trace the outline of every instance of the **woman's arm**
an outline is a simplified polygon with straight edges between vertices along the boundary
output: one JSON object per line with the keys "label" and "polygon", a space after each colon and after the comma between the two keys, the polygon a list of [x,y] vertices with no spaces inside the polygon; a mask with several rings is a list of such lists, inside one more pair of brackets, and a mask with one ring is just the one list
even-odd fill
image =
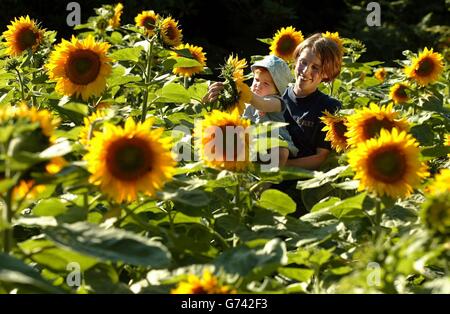
{"label": "woman's arm", "polygon": [[330,152],[330,150],[323,148],[317,148],[316,153],[315,155],[293,159],[291,159],[287,160],[286,165],[287,166],[293,166],[311,170],[317,170],[327,158]]}

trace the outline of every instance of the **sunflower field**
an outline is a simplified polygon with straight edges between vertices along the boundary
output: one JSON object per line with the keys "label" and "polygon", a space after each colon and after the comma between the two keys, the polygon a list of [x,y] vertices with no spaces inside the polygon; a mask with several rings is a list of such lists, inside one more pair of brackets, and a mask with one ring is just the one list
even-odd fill
{"label": "sunflower field", "polygon": [[[0,52],[0,293],[178,293],[187,294],[272,293],[450,293],[450,80],[448,40],[441,48],[425,47],[419,51],[405,51],[403,60],[393,60],[396,66],[386,67],[380,61],[359,62],[366,49],[363,42],[331,32],[321,34],[337,43],[343,55],[342,72],[332,83],[321,83],[320,90],[342,102],[343,108],[337,113],[323,113],[324,130],[334,149],[319,172],[292,167],[268,168],[250,158],[249,147],[261,154],[286,143],[264,137],[251,138],[241,131],[253,126],[260,136],[281,127],[280,122],[255,125],[240,116],[246,103],[251,100],[249,65],[269,53],[285,59],[294,70],[293,50],[307,35],[290,25],[274,31],[274,38],[258,39],[267,45],[267,50],[247,61],[234,54],[225,59],[216,80],[226,82],[224,91],[216,103],[203,101],[210,82],[203,77],[213,72],[207,65],[208,52],[183,37],[182,22],[147,9],[136,16],[134,25],[121,22],[122,4],[99,7],[87,23],[75,26],[77,35],[57,42],[55,31],[45,29],[45,23],[28,16],[17,17],[3,30]],[[216,136],[210,131],[229,127],[239,128],[231,145],[245,148],[225,159],[228,142],[213,151],[224,158],[212,158],[208,145]],[[296,214],[297,205],[290,196],[272,187],[284,180],[298,180],[295,193],[307,214]]]}

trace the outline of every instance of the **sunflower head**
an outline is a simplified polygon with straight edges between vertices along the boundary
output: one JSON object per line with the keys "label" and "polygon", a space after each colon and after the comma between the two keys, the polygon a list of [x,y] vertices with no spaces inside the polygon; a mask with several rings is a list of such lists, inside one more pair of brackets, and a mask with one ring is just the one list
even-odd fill
{"label": "sunflower head", "polygon": [[384,81],[386,78],[388,73],[387,72],[385,68],[380,68],[376,70],[374,74],[375,78],[379,80],[380,82],[384,82]]}
{"label": "sunflower head", "polygon": [[80,132],[79,135],[79,142],[85,146],[88,146],[91,138],[92,138],[94,131],[98,131],[100,125],[108,114],[108,110],[101,110],[101,109],[94,112],[89,116],[84,118],[84,126]]}
{"label": "sunflower head", "polygon": [[144,28],[147,36],[153,36],[155,33],[155,28],[159,19],[159,15],[154,12],[153,10],[148,10],[150,11],[143,11],[135,17],[135,21],[136,25]]}
{"label": "sunflower head", "polygon": [[[450,134],[446,134],[445,136],[444,145],[449,146],[450,146]],[[448,155],[450,158],[450,153]]]}
{"label": "sunflower head", "polygon": [[409,88],[410,87],[406,84],[402,83],[398,83],[391,87],[389,96],[391,100],[393,100],[395,104],[403,103],[407,102],[409,99],[407,92],[406,92]]}
{"label": "sunflower head", "polygon": [[163,45],[170,47],[174,47],[179,46],[182,42],[183,34],[182,36],[182,31],[179,27],[178,25],[178,21],[175,20],[171,17],[167,17],[161,22],[160,29],[160,34]]}
{"label": "sunflower head", "polygon": [[301,31],[296,31],[294,27],[290,26],[285,28],[284,27],[277,31],[272,40],[272,43],[270,47],[271,54],[275,55],[283,59],[287,62],[291,62],[295,59],[294,52],[297,47],[304,39]]}
{"label": "sunflower head", "polygon": [[117,28],[120,26],[120,22],[122,13],[124,7],[123,7],[122,3],[119,3],[114,6],[114,13],[113,17],[109,20],[109,25],[113,28]]}
{"label": "sunflower head", "polygon": [[0,109],[0,122],[6,122],[11,119],[23,119],[32,123],[39,123],[39,132],[46,138],[48,143],[51,143],[55,141],[54,131],[58,126],[60,121],[56,118],[46,109],[38,110],[34,107],[28,107],[27,103],[22,102],[16,106],[5,106]]}
{"label": "sunflower head", "polygon": [[395,128],[390,131],[382,129],[379,137],[370,139],[361,143],[355,148],[349,152],[349,163],[355,171],[355,178],[360,180],[359,190],[367,190],[375,193],[379,196],[387,195],[393,198],[402,198],[410,195],[415,187],[420,184],[421,180],[429,175],[425,164],[420,161],[420,152],[417,141],[409,134],[404,131],[399,131]]}
{"label": "sunflower head", "polygon": [[434,179],[430,185],[426,188],[427,194],[427,200],[423,203],[421,215],[422,221],[426,224],[429,229],[438,233],[450,235],[450,169],[443,169]]}
{"label": "sunflower head", "polygon": [[34,52],[37,48],[42,42],[44,37],[44,30],[40,29],[36,22],[27,15],[26,17],[15,18],[15,20],[11,22],[11,24],[7,26],[8,30],[3,33],[3,36],[6,40],[7,49],[7,53],[11,56],[17,56],[23,53],[25,50],[30,49]]}
{"label": "sunflower head", "polygon": [[70,96],[74,95],[81,96],[83,100],[87,100],[92,96],[100,96],[106,87],[106,78],[110,75],[111,71],[110,59],[107,55],[109,44],[96,42],[93,37],[90,35],[82,41],[73,36],[70,42],[63,39],[51,54],[48,62],[46,65],[50,79],[56,81],[56,91],[64,95]]}
{"label": "sunflower head", "polygon": [[399,117],[399,113],[393,110],[393,104],[379,106],[373,103],[371,103],[369,108],[365,107],[362,109],[356,110],[354,114],[348,116],[347,126],[348,130],[345,135],[347,136],[349,145],[354,146],[369,139],[376,137],[380,134],[380,129],[385,129],[389,130],[396,128],[401,131],[409,131],[409,124],[406,119]]}
{"label": "sunflower head", "polygon": [[12,197],[13,199],[18,201],[24,198],[29,199],[36,199],[39,195],[41,193],[46,190],[46,186],[44,185],[36,184],[35,180],[30,179],[32,180],[20,180],[19,185],[15,186],[12,193]]}
{"label": "sunflower head", "polygon": [[47,173],[53,175],[58,173],[67,165],[67,161],[62,157],[53,157],[55,158],[51,158],[49,162],[46,163],[45,168]]}
{"label": "sunflower head", "polygon": [[244,81],[244,70],[247,66],[247,62],[245,58],[241,59],[236,55],[237,56],[230,55],[227,60],[225,65],[223,66],[221,76],[225,78],[231,78],[235,81]]}
{"label": "sunflower head", "polygon": [[220,284],[219,279],[208,271],[206,269],[203,273],[202,278],[192,274],[188,275],[187,281],[180,281],[177,286],[177,287],[171,290],[171,294],[233,294],[237,291],[228,286]]}
{"label": "sunflower head", "polygon": [[335,116],[330,113],[326,111],[322,117],[320,118],[325,125],[322,131],[327,131],[325,139],[331,142],[331,145],[338,153],[344,151],[348,148],[348,140],[346,136],[347,128],[346,123],[348,118],[341,116]]}
{"label": "sunflower head", "polygon": [[419,55],[418,57],[414,57],[411,62],[411,65],[405,68],[404,70],[407,77],[417,82],[420,86],[425,86],[437,80],[442,72],[444,67],[443,60],[443,56],[437,52],[433,52],[433,49],[428,50],[426,47]]}
{"label": "sunflower head", "polygon": [[326,38],[328,38],[332,40],[337,44],[339,49],[341,53],[342,56],[344,53],[343,41],[340,37],[338,32],[336,32],[332,33],[327,31],[326,33],[322,33],[322,36]]}
{"label": "sunflower head", "polygon": [[295,60],[294,59],[294,52],[296,48],[304,39],[301,31],[297,31],[294,27],[290,26],[285,28],[284,27],[277,31],[273,38],[272,43],[270,47],[271,54],[275,55],[283,59],[288,62]]}
{"label": "sunflower head", "polygon": [[91,174],[89,181],[95,185],[99,185],[101,190],[112,199],[119,203],[125,201],[130,202],[135,201],[139,192],[149,196],[154,196],[158,190],[162,189],[165,182],[171,179],[175,171],[175,162],[171,150],[171,138],[167,137],[162,138],[163,128],[151,129],[153,121],[149,119],[142,123],[135,123],[132,118],[127,118],[124,128],[107,123],[104,125],[103,132],[95,132],[88,148],[88,152],[84,158],[87,162],[87,168]]}
{"label": "sunflower head", "polygon": [[199,151],[200,158],[209,166],[213,168],[230,170],[231,171],[242,171],[251,166],[250,155],[250,139],[249,130],[250,121],[245,119],[241,119],[239,112],[235,110],[231,113],[214,110],[206,115],[204,120],[196,126],[195,131],[196,145]]}
{"label": "sunflower head", "polygon": [[[206,57],[202,47],[200,47],[188,44],[177,46],[176,50],[187,49],[194,60],[201,64],[199,66],[185,67],[174,67],[173,72],[175,74],[182,75],[180,76],[190,77],[195,74],[199,73],[203,71],[206,64]],[[176,51],[172,51],[171,54],[174,57],[181,57]]]}

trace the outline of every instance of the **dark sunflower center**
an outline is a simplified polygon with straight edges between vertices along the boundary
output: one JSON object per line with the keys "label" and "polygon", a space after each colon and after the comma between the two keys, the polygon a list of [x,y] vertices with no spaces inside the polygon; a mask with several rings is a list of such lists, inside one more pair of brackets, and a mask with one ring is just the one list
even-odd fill
{"label": "dark sunflower center", "polygon": [[347,127],[344,123],[344,121],[340,121],[336,123],[335,124],[335,131],[338,136],[342,138],[346,138],[345,135],[345,134],[347,131]]}
{"label": "dark sunflower center", "polygon": [[419,68],[418,66],[417,73],[421,76],[426,76],[432,73],[434,68],[434,64],[433,61],[428,58],[424,58],[419,64]]}
{"label": "dark sunflower center", "polygon": [[371,156],[369,158],[369,169],[370,175],[379,181],[386,183],[393,183],[401,180],[404,176],[406,168],[406,160],[404,154],[395,147],[386,147],[376,152]]}
{"label": "dark sunflower center", "polygon": [[123,181],[134,181],[146,175],[151,169],[151,158],[152,154],[151,150],[148,146],[148,144],[145,140],[137,138],[127,139],[129,138],[123,138],[111,144],[107,153],[107,159],[106,161],[109,172],[116,178]]}
{"label": "dark sunflower center", "polygon": [[167,37],[171,40],[175,40],[176,38],[176,33],[175,28],[176,27],[171,26],[167,27],[167,28],[165,33]]}
{"label": "dark sunflower center", "polygon": [[373,138],[379,135],[381,130],[383,128],[389,131],[395,126],[394,122],[384,118],[381,120],[379,120],[375,117],[374,117],[366,121],[364,129],[365,135],[367,139]]}
{"label": "dark sunflower center", "polygon": [[192,287],[192,294],[208,294],[208,291],[203,288],[203,287],[199,285],[197,286]]}
{"label": "dark sunflower center", "polygon": [[146,17],[143,22],[143,26],[147,29],[149,30],[153,30],[155,26],[155,19],[151,17]]}
{"label": "dark sunflower center", "polygon": [[[243,161],[243,157],[238,158],[238,156],[244,156],[245,151],[248,147],[247,143],[249,142],[248,134],[244,134],[245,130],[243,128],[232,125],[226,125],[213,129],[212,140],[215,141],[211,151],[214,155],[219,158],[219,161]],[[216,134],[216,132],[221,132],[222,136],[221,137]],[[220,142],[218,141],[223,140]]]}
{"label": "dark sunflower center", "polygon": [[406,98],[408,97],[406,91],[405,87],[404,86],[400,86],[395,92],[395,95],[399,98]]}
{"label": "dark sunflower center", "polygon": [[82,85],[86,85],[94,81],[97,77],[100,71],[101,65],[100,59],[98,55],[94,52],[90,50],[77,50],[70,55],[65,67],[66,74],[72,83]]}
{"label": "dark sunflower center", "polygon": [[30,29],[26,29],[22,31],[21,31],[18,37],[18,42],[21,50],[25,50],[32,47],[36,44],[37,38],[37,37],[34,31]]}
{"label": "dark sunflower center", "polygon": [[283,54],[288,54],[292,53],[295,48],[295,44],[292,38],[288,36],[283,36],[280,40],[278,48]]}

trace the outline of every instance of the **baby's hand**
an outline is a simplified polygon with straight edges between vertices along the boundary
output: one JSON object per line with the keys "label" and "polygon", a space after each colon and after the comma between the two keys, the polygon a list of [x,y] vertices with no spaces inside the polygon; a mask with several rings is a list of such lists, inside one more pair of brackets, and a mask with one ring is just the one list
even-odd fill
{"label": "baby's hand", "polygon": [[210,103],[216,101],[221,92],[224,88],[224,84],[221,82],[215,82],[209,86],[207,94],[203,97],[202,101],[205,103],[209,102]]}

